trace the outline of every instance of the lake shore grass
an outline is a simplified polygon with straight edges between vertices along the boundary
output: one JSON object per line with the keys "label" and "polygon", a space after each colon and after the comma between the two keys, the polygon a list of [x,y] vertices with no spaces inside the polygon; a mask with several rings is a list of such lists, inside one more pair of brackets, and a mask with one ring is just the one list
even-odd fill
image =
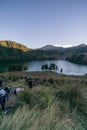
{"label": "lake shore grass", "polygon": [[[74,76],[60,75],[53,72],[7,72],[3,73],[0,73],[0,78],[4,80],[4,85],[0,87],[2,88],[5,86],[9,86],[9,85],[15,88],[24,88],[24,91],[23,91],[15,97],[16,96],[12,95],[11,96],[9,100],[11,101],[7,102],[6,107],[10,106],[12,107],[12,111],[10,114],[6,115],[2,112],[0,112],[1,113],[0,120],[0,130],[87,130],[87,76]],[[26,75],[32,78],[33,81],[35,81],[35,79],[41,81],[37,83],[33,82],[33,89],[29,89],[28,85],[25,82],[25,77]]]}

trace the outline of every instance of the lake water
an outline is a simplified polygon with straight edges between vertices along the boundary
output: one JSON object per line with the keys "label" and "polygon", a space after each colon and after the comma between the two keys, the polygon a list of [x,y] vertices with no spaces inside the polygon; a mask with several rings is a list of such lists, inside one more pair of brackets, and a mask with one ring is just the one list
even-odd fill
{"label": "lake water", "polygon": [[58,65],[58,67],[59,69],[55,72],[60,73],[60,69],[63,68],[63,74],[72,75],[85,75],[87,72],[87,65],[80,65],[76,64],[63,60],[47,60],[43,61],[35,61],[29,62],[28,69],[27,71],[43,71],[41,70],[42,64],[46,64],[47,62],[47,64],[54,63],[57,65]]}
{"label": "lake water", "polygon": [[[30,61],[26,63],[23,63],[24,66],[25,64],[28,68],[27,72],[28,70],[28,72],[31,71],[42,71],[41,66],[42,68],[42,65],[47,63],[49,65],[51,63],[56,63],[54,64],[58,65],[58,67],[59,69],[55,72],[60,73],[60,69],[63,68],[63,74],[70,75],[85,75],[87,72],[87,65],[79,65],[63,60],[45,60],[41,61],[37,60],[38,61]],[[9,66],[13,64],[11,63],[9,64],[0,64],[0,72],[7,71]],[[18,64],[17,62],[16,64]]]}

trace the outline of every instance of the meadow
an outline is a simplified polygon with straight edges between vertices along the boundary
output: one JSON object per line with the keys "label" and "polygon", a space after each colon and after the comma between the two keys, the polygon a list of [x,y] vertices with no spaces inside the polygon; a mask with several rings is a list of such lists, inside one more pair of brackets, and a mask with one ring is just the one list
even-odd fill
{"label": "meadow", "polygon": [[[6,105],[6,107],[10,106],[13,108],[12,109],[11,113],[7,114],[3,113],[0,109],[0,130],[87,130],[87,76],[73,76],[59,75],[53,72],[5,72],[7,73],[2,73],[0,74],[0,78],[4,80],[4,84],[1,88],[5,86],[11,86],[15,88],[24,88],[24,91],[20,92],[17,96],[13,95],[10,95],[10,98]],[[33,86],[31,90],[25,81],[25,77],[26,75],[31,77],[33,81]]]}

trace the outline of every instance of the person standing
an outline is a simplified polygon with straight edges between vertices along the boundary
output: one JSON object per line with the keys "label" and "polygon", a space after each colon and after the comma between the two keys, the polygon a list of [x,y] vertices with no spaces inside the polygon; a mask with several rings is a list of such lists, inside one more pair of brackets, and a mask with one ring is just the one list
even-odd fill
{"label": "person standing", "polygon": [[31,77],[28,81],[29,88],[32,88],[32,80]]}

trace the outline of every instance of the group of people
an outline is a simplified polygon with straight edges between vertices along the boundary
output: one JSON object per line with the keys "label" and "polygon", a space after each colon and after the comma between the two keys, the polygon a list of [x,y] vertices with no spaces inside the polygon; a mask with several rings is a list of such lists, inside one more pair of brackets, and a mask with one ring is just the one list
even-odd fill
{"label": "group of people", "polygon": [[[6,103],[9,99],[9,97],[11,93],[17,95],[18,92],[21,91],[25,90],[21,88],[18,88],[16,89],[10,86],[11,87],[6,87],[2,89],[0,89],[0,103],[2,111],[6,110],[5,109],[5,105]],[[32,79],[28,76],[25,77],[27,85],[29,85],[29,88],[32,88]],[[4,81],[0,80],[0,86],[2,86],[2,82]],[[20,90],[20,89],[21,89],[22,90]]]}
{"label": "group of people", "polygon": [[10,94],[11,93],[12,93],[16,95],[17,95],[16,89],[8,87],[4,87],[6,88],[0,90],[0,102],[2,111],[5,110],[5,105],[7,100],[8,102]]}

